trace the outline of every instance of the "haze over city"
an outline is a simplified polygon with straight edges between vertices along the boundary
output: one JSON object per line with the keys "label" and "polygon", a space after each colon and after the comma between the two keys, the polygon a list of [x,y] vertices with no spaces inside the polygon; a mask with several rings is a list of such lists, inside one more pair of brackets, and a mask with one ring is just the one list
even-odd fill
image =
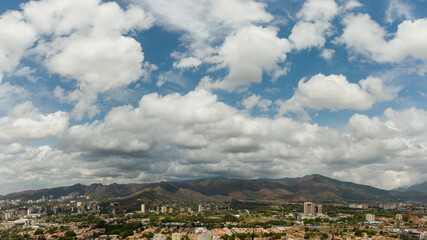
{"label": "haze over city", "polygon": [[29,1],[2,0],[0,8],[0,195],[24,190],[93,183],[139,183],[207,178],[272,179],[318,174],[332,178],[387,189],[408,186],[427,181],[427,1],[393,0],[378,1],[360,0],[255,1],[249,0],[126,0],[112,1],[90,0],[51,0]]}

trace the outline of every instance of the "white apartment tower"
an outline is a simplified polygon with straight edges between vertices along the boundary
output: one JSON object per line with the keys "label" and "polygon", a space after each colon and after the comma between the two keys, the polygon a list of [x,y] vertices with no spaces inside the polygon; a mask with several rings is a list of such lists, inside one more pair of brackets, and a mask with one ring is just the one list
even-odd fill
{"label": "white apartment tower", "polygon": [[165,214],[166,212],[167,214],[167,207],[166,206],[162,206],[161,211],[161,213]]}
{"label": "white apartment tower", "polygon": [[141,204],[141,213],[145,213],[145,204]]}
{"label": "white apartment tower", "polygon": [[366,216],[365,217],[367,222],[374,222],[375,220],[375,215],[373,214],[366,214]]}

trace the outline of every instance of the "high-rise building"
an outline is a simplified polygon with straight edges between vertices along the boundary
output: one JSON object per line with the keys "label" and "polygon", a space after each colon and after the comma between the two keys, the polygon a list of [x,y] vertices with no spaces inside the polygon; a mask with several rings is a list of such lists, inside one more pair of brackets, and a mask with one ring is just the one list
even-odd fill
{"label": "high-rise building", "polygon": [[172,214],[173,212],[173,208],[171,206],[169,209],[169,213]]}
{"label": "high-rise building", "polygon": [[396,220],[397,222],[401,222],[403,217],[402,216],[401,214],[396,214]]}
{"label": "high-rise building", "polygon": [[203,207],[201,203],[200,205],[199,203],[198,212],[202,212],[203,211]]}
{"label": "high-rise building", "polygon": [[145,213],[145,204],[141,204],[141,213]]}
{"label": "high-rise building", "polygon": [[161,213],[165,214],[166,212],[167,214],[167,207],[166,206],[162,206],[161,211]]}
{"label": "high-rise building", "polygon": [[317,207],[316,215],[322,215],[323,214],[322,210],[323,212],[322,207],[322,205],[318,204]]}
{"label": "high-rise building", "polygon": [[5,212],[4,215],[4,219],[7,220],[11,219],[13,217],[13,213],[11,212]]}
{"label": "high-rise building", "polygon": [[304,215],[311,215],[312,211],[311,213],[312,205],[314,203],[310,202],[304,202]]}
{"label": "high-rise building", "polygon": [[316,216],[316,204],[315,204],[311,202],[305,202],[304,205],[304,215],[307,215]]}
{"label": "high-rise building", "polygon": [[313,203],[311,202],[304,202],[304,215],[309,216],[313,216],[322,215],[323,209],[322,210],[322,205]]}
{"label": "high-rise building", "polygon": [[53,213],[53,205],[51,204],[47,204],[45,207],[45,213],[48,215],[52,215]]}
{"label": "high-rise building", "polygon": [[374,222],[375,220],[375,215],[373,214],[366,214],[365,218],[367,222]]}

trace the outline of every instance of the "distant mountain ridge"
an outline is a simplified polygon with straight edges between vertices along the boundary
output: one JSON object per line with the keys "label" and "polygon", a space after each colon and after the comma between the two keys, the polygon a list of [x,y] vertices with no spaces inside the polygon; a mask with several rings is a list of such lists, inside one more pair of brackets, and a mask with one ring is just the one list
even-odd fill
{"label": "distant mountain ridge", "polygon": [[395,189],[393,190],[398,191],[416,191],[420,192],[427,193],[427,181],[424,182],[419,184],[417,184],[407,187],[403,187]]}
{"label": "distant mountain ridge", "polygon": [[51,188],[49,189],[31,190],[8,194],[2,197],[8,199],[14,199],[33,200],[40,199],[44,196],[45,197],[53,196],[53,198],[58,198],[62,196],[66,196],[71,194],[82,195],[87,195],[92,197],[101,199],[106,198],[119,197],[128,195],[141,189],[148,184],[118,184],[116,183],[108,185],[104,185],[99,183],[95,183],[88,186],[80,184],[76,184],[71,186]]}
{"label": "distant mountain ridge", "polygon": [[231,201],[235,200],[242,201],[319,201],[326,202],[361,201],[401,201],[408,200],[427,201],[427,193],[411,191],[404,192],[384,190],[365,185],[345,182],[315,174],[297,178],[293,178],[274,180],[209,179],[194,181],[170,182],[163,182],[139,184],[115,184],[105,185],[97,183],[86,186],[81,184],[65,187],[26,191],[8,194],[3,198],[14,199],[33,200],[52,195],[55,199],[73,193],[90,196],[97,199],[117,198],[124,205],[137,209],[137,205],[143,202],[149,205],[174,200],[217,201]]}

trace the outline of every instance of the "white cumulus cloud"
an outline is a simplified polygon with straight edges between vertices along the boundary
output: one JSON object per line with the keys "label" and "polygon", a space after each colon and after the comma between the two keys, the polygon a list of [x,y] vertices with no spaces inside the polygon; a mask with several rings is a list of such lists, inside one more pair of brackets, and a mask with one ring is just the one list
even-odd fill
{"label": "white cumulus cloud", "polygon": [[325,36],[330,32],[332,25],[330,22],[338,13],[339,8],[338,7],[334,0],[307,0],[304,4],[297,16],[299,20],[294,26],[290,35],[289,39],[293,44],[294,47],[298,50],[314,47],[323,47],[326,41]]}
{"label": "white cumulus cloud", "polygon": [[389,118],[392,124],[399,129],[403,130],[405,134],[414,135],[421,135],[427,133],[427,111],[420,109],[415,108],[411,108],[399,111],[394,110],[389,108],[385,111],[385,115]]}
{"label": "white cumulus cloud", "polygon": [[222,67],[228,67],[229,71],[228,75],[222,80],[214,83],[212,87],[232,91],[241,86],[247,86],[253,83],[260,83],[262,80],[262,74],[264,70],[272,75],[277,77],[283,74],[283,69],[277,64],[286,60],[286,54],[290,49],[289,40],[277,37],[277,29],[251,26],[241,29],[233,35],[228,36],[219,50],[218,55],[210,58],[210,61],[217,63]]}
{"label": "white cumulus cloud", "polygon": [[0,118],[0,141],[3,142],[26,141],[39,140],[47,138],[61,138],[68,127],[68,114],[60,111],[46,115],[42,114],[33,106],[31,102],[25,102],[14,107],[7,116]]}
{"label": "white cumulus cloud", "polygon": [[[95,102],[98,93],[120,87],[124,87],[137,80],[144,74],[143,53],[139,42],[127,35],[130,31],[148,29],[154,20],[139,7],[130,4],[125,11],[115,2],[104,3],[99,0],[65,0],[61,1],[43,0],[41,1],[31,1],[21,5],[22,11],[11,11],[2,15],[0,21],[1,36],[7,36],[0,41],[0,53],[0,72],[11,71],[18,65],[24,55],[29,56],[39,61],[52,73],[58,74],[66,80],[77,80],[75,91],[83,92],[83,98],[75,99],[71,96],[62,98],[77,105],[73,112],[73,116],[80,120],[85,114],[92,118],[98,111]],[[71,91],[63,94],[67,95],[78,94]]]}
{"label": "white cumulus cloud", "polygon": [[390,40],[385,40],[388,38],[388,34],[377,22],[373,21],[368,14],[361,14],[355,15],[349,14],[344,18],[343,22],[345,26],[342,34],[338,41],[346,45],[347,48],[355,52],[366,56],[378,62],[382,63],[386,62],[395,63],[401,62],[407,58],[411,57],[416,59],[427,60],[427,47],[425,43],[427,40],[427,19],[407,20],[399,24],[397,31]]}
{"label": "white cumulus cloud", "polygon": [[[298,176],[315,172],[344,180],[386,188],[390,188],[422,180],[426,169],[422,163],[427,161],[424,136],[425,132],[425,111],[420,109],[386,110],[385,119],[356,114],[350,118],[346,127],[342,130],[304,122],[298,122],[286,117],[268,118],[248,116],[246,111],[241,111],[217,100],[217,96],[205,90],[199,89],[186,94],[171,94],[162,96],[157,94],[148,94],[142,97],[137,107],[123,106],[112,109],[104,119],[72,126],[61,140],[58,149],[46,146],[30,147],[19,144],[0,145],[0,159],[4,175],[0,176],[0,183],[7,181],[11,189],[25,183],[36,188],[38,184],[45,186],[72,184],[76,182],[90,183],[101,181],[105,183],[118,182],[137,182],[197,178],[209,176],[231,176],[240,178]],[[27,104],[15,109],[9,114],[8,119],[46,119]],[[402,181],[394,181],[395,176],[400,176]],[[49,175],[49,184],[46,181],[45,175]],[[371,168],[382,171],[366,171]],[[30,173],[22,176],[21,171]],[[14,124],[6,124],[9,129]]]}
{"label": "white cumulus cloud", "polygon": [[325,109],[338,110],[343,109],[366,110],[372,107],[374,103],[393,99],[397,96],[398,88],[394,87],[385,86],[383,81],[379,78],[371,77],[360,81],[359,84],[348,82],[346,77],[342,75],[333,75],[326,76],[320,73],[308,79],[303,78],[299,83],[293,97],[285,101],[279,100],[275,103],[279,105],[278,115],[282,115],[291,112],[302,113],[304,118],[308,118],[304,110],[305,107],[318,110]]}
{"label": "white cumulus cloud", "polygon": [[180,58],[186,58],[191,57],[202,60],[215,52],[213,48],[218,41],[222,41],[229,33],[243,27],[256,23],[263,23],[268,22],[274,18],[264,10],[265,4],[256,1],[234,0],[211,0],[201,1],[193,0],[189,1],[185,0],[172,1],[162,0],[155,1],[147,0],[133,0],[132,2],[149,10],[157,19],[156,23],[172,30],[183,31],[184,35],[183,39],[187,44],[188,50],[182,53]]}
{"label": "white cumulus cloud", "polygon": [[25,21],[25,17],[21,12],[15,11],[10,11],[0,16],[0,36],[2,36],[0,39],[0,82],[2,81],[2,77],[5,72],[13,72],[16,67],[19,63],[26,50],[31,47],[33,43],[37,38],[37,31],[29,24]]}

